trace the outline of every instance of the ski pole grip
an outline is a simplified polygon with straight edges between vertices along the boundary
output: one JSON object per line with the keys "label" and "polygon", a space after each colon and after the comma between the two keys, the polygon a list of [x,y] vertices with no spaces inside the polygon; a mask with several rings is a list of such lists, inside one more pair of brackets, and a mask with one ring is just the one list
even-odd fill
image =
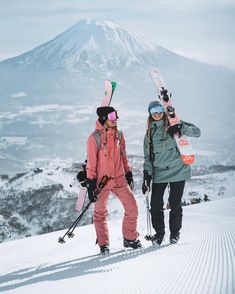
{"label": "ski pole grip", "polygon": [[98,195],[100,192],[107,184],[107,183],[113,178],[106,175],[104,176],[103,176],[99,184],[98,185],[98,186],[95,191],[95,193],[97,196],[98,198]]}

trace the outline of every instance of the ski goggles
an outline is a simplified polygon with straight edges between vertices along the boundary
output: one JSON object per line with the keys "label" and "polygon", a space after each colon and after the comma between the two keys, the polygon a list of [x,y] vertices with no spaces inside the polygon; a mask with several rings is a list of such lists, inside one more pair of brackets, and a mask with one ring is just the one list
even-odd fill
{"label": "ski goggles", "polygon": [[150,114],[152,115],[156,114],[160,114],[160,113],[164,112],[164,110],[163,106],[159,105],[157,106],[156,106],[150,109]]}
{"label": "ski goggles", "polygon": [[112,112],[107,115],[108,119],[108,120],[113,121],[117,120],[119,117],[117,111],[114,111]]}

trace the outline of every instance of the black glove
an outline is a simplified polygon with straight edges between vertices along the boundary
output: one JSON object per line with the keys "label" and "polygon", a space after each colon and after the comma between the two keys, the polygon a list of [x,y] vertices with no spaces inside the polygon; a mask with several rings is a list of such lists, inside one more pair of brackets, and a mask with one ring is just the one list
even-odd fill
{"label": "black glove", "polygon": [[142,193],[145,194],[147,192],[148,188],[145,183],[144,181],[142,184]]}
{"label": "black glove", "polygon": [[88,179],[87,180],[87,188],[89,200],[92,202],[96,202],[98,198],[98,194],[95,192],[96,188],[96,183],[97,179],[92,179],[94,180]]}
{"label": "black glove", "polygon": [[125,176],[128,184],[130,185],[133,181],[133,173],[130,171],[128,171]]}
{"label": "black glove", "polygon": [[80,183],[82,187],[86,187],[87,185],[87,175],[86,170],[83,170],[79,171],[76,177],[79,182]]}
{"label": "black glove", "polygon": [[182,124],[174,124],[176,125],[170,126],[167,128],[167,132],[173,139],[174,134],[178,132],[179,133],[179,137],[181,137],[181,132]]}
{"label": "black glove", "polygon": [[152,180],[152,176],[148,174],[148,173],[145,169],[143,172],[143,178],[142,191],[144,195],[148,189],[149,188],[150,190],[150,185]]}
{"label": "black glove", "polygon": [[133,173],[130,171],[128,171],[125,176],[128,184],[130,187],[132,191],[134,187]]}

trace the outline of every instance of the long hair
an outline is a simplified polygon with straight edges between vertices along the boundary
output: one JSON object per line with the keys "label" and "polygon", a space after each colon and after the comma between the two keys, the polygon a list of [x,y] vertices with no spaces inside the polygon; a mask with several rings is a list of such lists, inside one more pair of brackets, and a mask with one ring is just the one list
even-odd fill
{"label": "long hair", "polygon": [[[150,114],[147,119],[147,135],[150,129],[151,122],[154,121],[154,120]],[[163,114],[163,118],[162,118],[164,122],[164,125],[165,129],[169,126],[169,122],[167,118],[165,111]]]}
{"label": "long hair", "polygon": [[[150,125],[151,127],[151,122],[154,121],[154,120],[151,115],[149,115],[147,121],[147,128],[146,132],[148,141],[149,149],[149,154],[150,160],[153,164],[154,159],[153,144],[152,140],[153,134],[151,134],[151,130]],[[165,132],[166,134],[166,129],[169,125],[169,121],[168,120],[165,111],[163,114],[162,120],[163,118],[164,124]]]}

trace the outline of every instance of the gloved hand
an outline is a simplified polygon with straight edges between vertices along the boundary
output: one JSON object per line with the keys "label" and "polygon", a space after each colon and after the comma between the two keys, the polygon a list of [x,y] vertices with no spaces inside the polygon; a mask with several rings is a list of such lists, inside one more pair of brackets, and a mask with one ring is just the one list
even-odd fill
{"label": "gloved hand", "polygon": [[142,193],[145,194],[147,192],[148,188],[145,183],[145,180],[142,184]]}
{"label": "gloved hand", "polygon": [[174,134],[178,132],[179,133],[179,137],[181,137],[181,132],[182,124],[176,124],[172,126],[170,126],[166,129],[168,130],[166,130],[169,135],[173,138]]}
{"label": "gloved hand", "polygon": [[92,202],[96,202],[98,198],[98,194],[96,192],[95,194],[96,187],[96,183],[97,179],[92,179],[94,180],[88,179],[87,180],[87,188],[89,200]]}
{"label": "gloved hand", "polygon": [[87,175],[86,170],[82,170],[80,171],[79,171],[76,177],[79,182],[80,183],[82,187],[86,187],[87,185],[87,181],[86,183],[87,179]]}
{"label": "gloved hand", "polygon": [[143,178],[142,191],[144,195],[149,188],[150,190],[150,185],[152,180],[152,176],[148,174],[148,173],[145,169],[143,172]]}
{"label": "gloved hand", "polygon": [[130,187],[132,191],[134,189],[134,185],[133,174],[131,171],[128,171],[125,176],[128,184]]}

